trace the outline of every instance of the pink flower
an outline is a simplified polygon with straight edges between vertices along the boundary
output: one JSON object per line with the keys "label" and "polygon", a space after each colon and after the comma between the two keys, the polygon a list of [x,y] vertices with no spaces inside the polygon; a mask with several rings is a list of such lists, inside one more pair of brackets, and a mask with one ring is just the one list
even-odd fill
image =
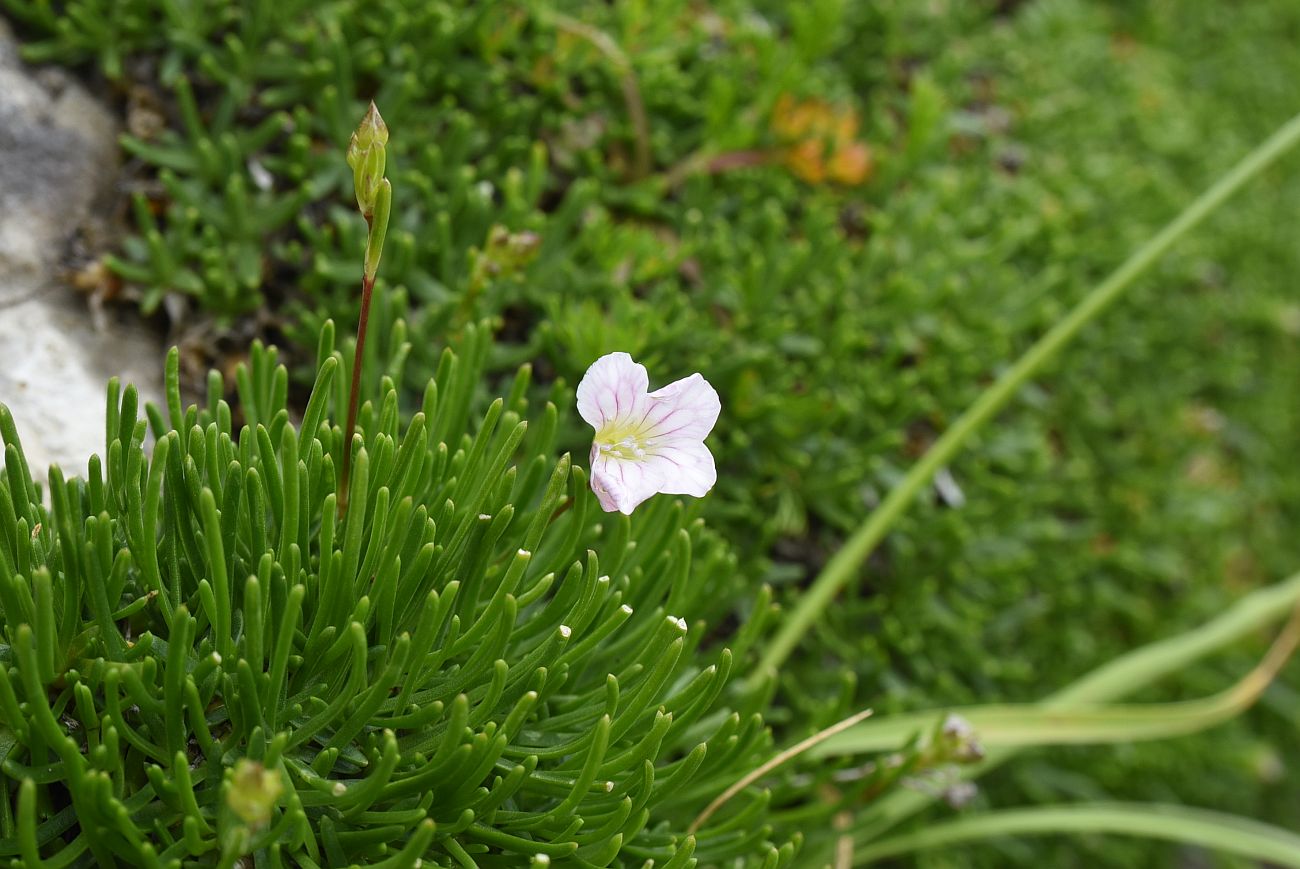
{"label": "pink flower", "polygon": [[626,353],[616,352],[601,357],[590,366],[577,389],[578,411],[595,430],[591,454],[591,486],[604,510],[628,513],[655,493],[704,496],[716,482],[715,462],[704,442],[720,414],[720,400],[714,388],[698,373],[648,393],[648,372]]}

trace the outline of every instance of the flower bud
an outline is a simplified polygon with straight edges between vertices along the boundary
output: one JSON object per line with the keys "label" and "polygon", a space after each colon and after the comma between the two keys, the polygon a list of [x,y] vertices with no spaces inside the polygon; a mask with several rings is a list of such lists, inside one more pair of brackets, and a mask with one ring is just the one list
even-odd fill
{"label": "flower bud", "polygon": [[372,101],[369,108],[350,140],[346,154],[347,163],[353,169],[355,194],[360,212],[369,219],[373,213],[381,182],[385,173],[388,130]]}
{"label": "flower bud", "polygon": [[388,130],[374,102],[372,100],[357,130],[354,134],[358,147],[364,150],[375,144],[382,146],[386,145],[388,138]]}
{"label": "flower bud", "polygon": [[265,827],[270,822],[272,809],[284,791],[280,775],[255,761],[241,758],[234,767],[226,797],[227,804],[234,813],[250,827],[257,829]]}

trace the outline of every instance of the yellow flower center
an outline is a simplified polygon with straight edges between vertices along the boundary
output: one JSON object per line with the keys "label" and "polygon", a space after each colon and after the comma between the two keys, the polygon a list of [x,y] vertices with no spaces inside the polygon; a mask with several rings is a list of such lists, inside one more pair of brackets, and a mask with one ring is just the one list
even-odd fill
{"label": "yellow flower center", "polygon": [[624,460],[641,460],[647,455],[647,426],[616,419],[608,422],[597,432],[594,440],[597,450],[603,454]]}

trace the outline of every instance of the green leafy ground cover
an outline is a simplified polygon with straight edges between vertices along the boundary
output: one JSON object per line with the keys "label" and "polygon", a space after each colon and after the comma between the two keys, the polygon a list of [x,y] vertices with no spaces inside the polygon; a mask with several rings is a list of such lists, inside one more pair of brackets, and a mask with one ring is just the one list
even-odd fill
{"label": "green leafy ground cover", "polygon": [[[140,108],[128,82],[157,93],[166,129],[123,142],[157,183],[137,203],[134,234],[109,263],[147,311],[176,291],[197,311],[233,322],[270,322],[306,381],[320,322],[355,319],[357,225],[338,151],[371,95],[394,130],[389,166],[398,198],[380,285],[386,299],[372,373],[402,370],[410,410],[449,339],[482,316],[495,321],[490,367],[503,372],[526,360],[559,404],[591,359],[611,349],[629,350],[664,380],[702,370],[723,394],[719,489],[700,508],[738,547],[752,590],[765,579],[787,598],[990,377],[1214,176],[1294,111],[1300,12],[1284,1],[1220,11],[1211,4],[1039,2],[1021,4],[771,3],[563,4],[610,41],[539,5],[412,3],[251,3],[241,16],[224,4],[73,3],[64,18],[34,0],[6,0],[36,59],[72,64],[116,87],[125,107]],[[963,499],[937,496],[913,510],[787,668],[775,723],[825,724],[868,703],[884,711],[974,701],[1035,699],[1124,650],[1196,622],[1242,592],[1294,568],[1297,334],[1294,159],[1214,219],[1083,340],[950,470]],[[980,799],[992,805],[1087,796],[1179,800],[1284,822],[1295,817],[1294,773],[1278,767],[1300,711],[1293,689],[1278,689],[1247,719],[1205,736],[1121,750],[1053,750],[1000,770]],[[783,94],[857,109],[876,167],[867,185],[808,184],[779,162],[715,172],[674,173],[693,158],[778,149],[772,118]],[[1056,865],[1173,861],[1172,850],[1072,840],[1049,852]],[[533,259],[494,270],[489,239],[495,225],[539,240]],[[1173,692],[1211,693],[1246,657],[1184,676]],[[1041,843],[978,853],[991,864],[1044,858]],[[583,433],[570,419],[559,438],[580,452]],[[390,324],[409,307],[410,328],[394,335]]]}
{"label": "green leafy ground cover", "polygon": [[[493,403],[469,435],[470,395],[481,382],[486,333],[471,329],[462,358],[449,353],[409,425],[401,424],[393,382],[363,407],[346,517],[335,510],[348,385],[328,327],[321,339],[321,370],[299,430],[287,419],[287,370],[260,344],[234,374],[248,423],[236,429],[217,374],[206,406],[181,404],[178,351],[167,358],[167,406],[140,408],[135,387],[109,383],[105,460],[93,458],[86,479],[31,475],[9,410],[0,404],[0,434],[8,461],[0,481],[0,624],[6,639],[0,671],[0,858],[13,867],[246,865],[253,860],[306,867],[458,865],[689,865],[748,859],[772,868],[790,865],[798,841],[772,842],[767,825],[706,824],[690,839],[685,827],[706,802],[771,751],[759,693],[732,709],[716,705],[733,666],[731,650],[701,650],[705,627],[736,597],[734,565],[724,543],[666,499],[636,519],[603,517],[584,496],[585,475],[566,457],[553,459],[556,411],[552,404],[526,420],[525,383]],[[733,645],[743,659],[758,627]]]}

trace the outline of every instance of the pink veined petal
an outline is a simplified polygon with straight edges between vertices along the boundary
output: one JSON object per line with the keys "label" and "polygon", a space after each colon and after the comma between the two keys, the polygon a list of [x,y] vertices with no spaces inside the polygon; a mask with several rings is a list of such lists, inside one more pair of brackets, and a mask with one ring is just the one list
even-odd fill
{"label": "pink veined petal", "polygon": [[593,458],[592,465],[591,487],[603,509],[608,512],[618,511],[630,515],[636,507],[661,490],[664,481],[659,466],[646,461],[627,460],[601,455]]}
{"label": "pink veined petal", "polygon": [[621,505],[624,501],[622,492],[603,467],[593,467],[590,483],[591,489],[595,494],[602,509],[607,512],[619,511]]}
{"label": "pink veined petal", "polygon": [[714,427],[720,413],[721,406],[718,393],[699,372],[685,377],[649,394],[654,403],[645,419],[651,426],[647,433],[651,442],[682,439],[702,441]]}
{"label": "pink veined petal", "polygon": [[598,430],[611,420],[644,413],[648,386],[648,375],[646,369],[625,352],[614,352],[601,357],[590,366],[577,388],[577,402],[579,413],[586,422]]}
{"label": "pink veined petal", "polygon": [[687,441],[683,440],[654,448],[653,455],[646,456],[645,463],[655,465],[659,476],[663,478],[659,491],[666,494],[679,494],[702,497],[710,491],[717,479],[715,462],[708,448],[701,441]]}

